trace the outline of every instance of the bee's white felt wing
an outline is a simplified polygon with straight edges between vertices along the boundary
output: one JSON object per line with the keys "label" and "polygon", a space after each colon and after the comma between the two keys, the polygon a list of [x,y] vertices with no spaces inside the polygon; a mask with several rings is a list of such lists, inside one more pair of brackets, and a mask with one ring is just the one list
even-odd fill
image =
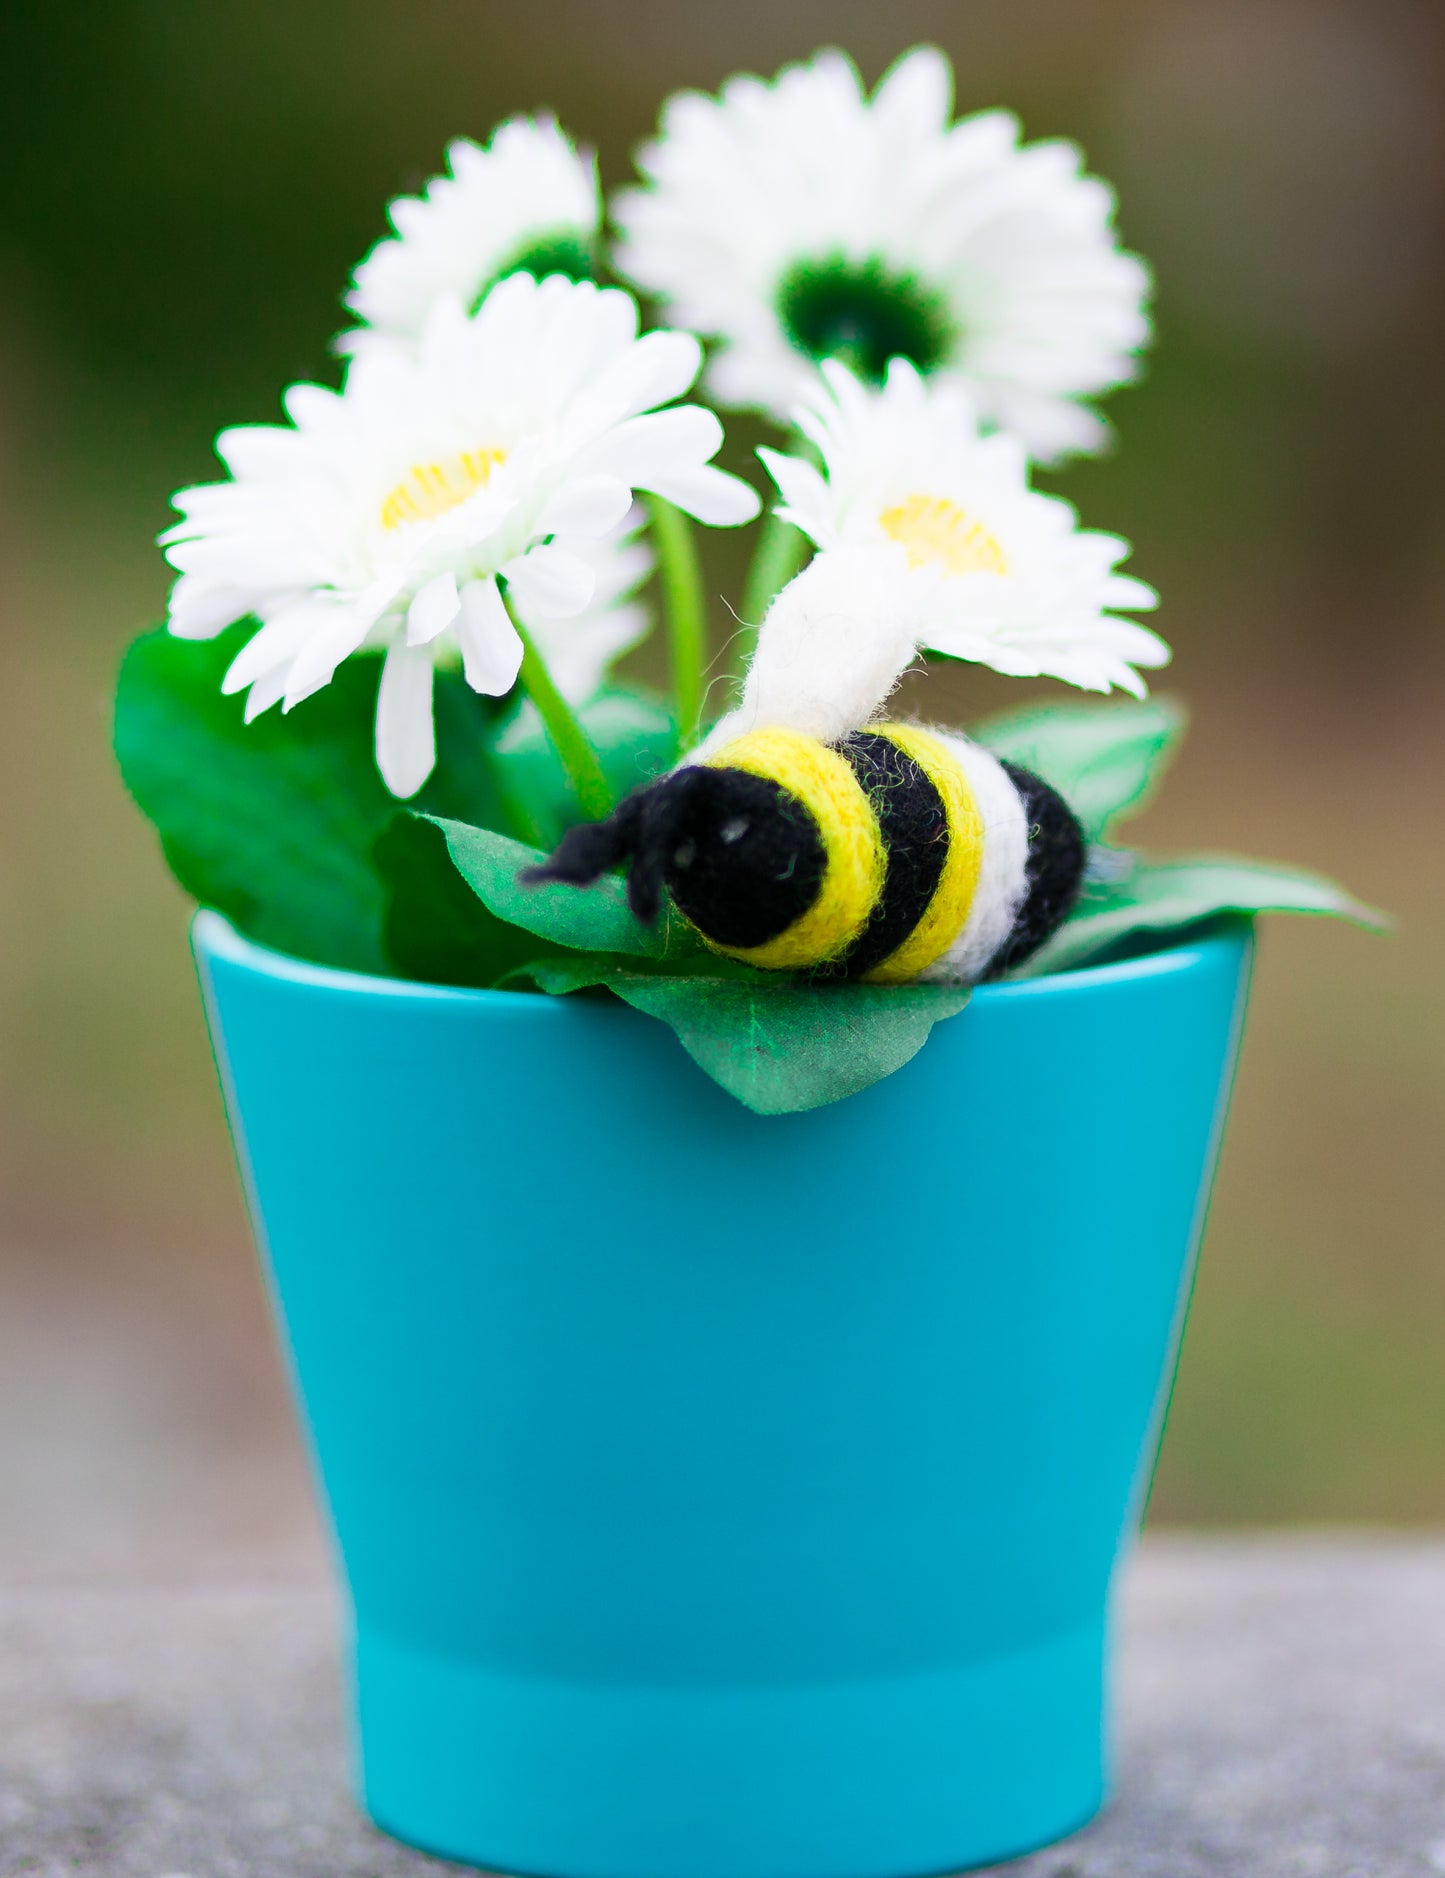
{"label": "bee's white felt wing", "polygon": [[916,621],[905,611],[907,586],[875,551],[837,549],[822,553],[777,595],[761,627],[738,707],[722,719],[688,760],[699,761],[746,731],[765,726],[784,726],[831,743],[861,728],[877,715],[917,652]]}

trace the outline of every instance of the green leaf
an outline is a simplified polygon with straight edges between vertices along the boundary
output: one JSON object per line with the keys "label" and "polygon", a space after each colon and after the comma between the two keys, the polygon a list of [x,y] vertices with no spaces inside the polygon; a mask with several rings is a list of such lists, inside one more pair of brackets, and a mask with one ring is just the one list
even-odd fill
{"label": "green leaf", "polygon": [[[182,887],[256,941],[291,954],[346,969],[385,973],[393,968],[384,942],[391,888],[376,862],[373,845],[398,809],[374,768],[373,729],[380,660],[369,657],[345,661],[330,684],[285,716],[276,708],[245,725],[242,696],[221,696],[221,677],[256,625],[244,621],[210,642],[183,641],[157,628],[132,645],[121,668],[115,713],[115,749],[127,787],[159,833],[167,859]],[[513,826],[492,754],[498,710],[468,690],[459,673],[439,672],[435,691],[439,768],[416,801],[419,808],[507,828]]]}
{"label": "green leaf", "polygon": [[1033,772],[1057,790],[1071,806],[1091,843],[1104,839],[1111,824],[1143,807],[1182,736],[1186,720],[1182,708],[1167,699],[1092,704],[1056,704],[1028,707],[987,720],[970,734],[1001,758]]}
{"label": "green leaf", "polygon": [[1290,912],[1339,917],[1378,930],[1388,924],[1382,915],[1356,901],[1328,880],[1306,871],[1226,857],[1198,857],[1166,861],[1136,860],[1127,875],[1117,882],[1090,886],[1069,919],[1014,975],[1025,977],[1072,969],[1118,951],[1126,942],[1146,934],[1174,933],[1221,915]]}
{"label": "green leaf", "polygon": [[382,928],[385,950],[393,969],[407,978],[446,985],[490,987],[536,955],[536,937],[497,917],[470,888],[453,863],[440,823],[403,810],[395,815],[373,844],[374,861],[389,890]]}
{"label": "green leaf", "polygon": [[884,987],[800,985],[757,972],[734,978],[703,974],[678,976],[650,973],[623,959],[541,960],[526,967],[527,975],[549,992],[563,993],[602,985],[636,1009],[669,1025],[700,1069],[755,1113],[770,1115],[809,1110],[851,1096],[894,1072],[918,1052],[934,1023],[960,1012],[969,1000],[968,990],[931,986]]}
{"label": "green leaf", "polygon": [[[617,798],[672,767],[677,738],[674,720],[662,703],[647,694],[615,685],[601,692],[576,712],[585,734],[598,755],[609,786]],[[534,708],[525,705],[515,713],[501,735],[497,747],[510,791],[530,808],[532,828],[515,831],[549,851],[569,828],[583,818],[563,767]]]}
{"label": "green leaf", "polygon": [[633,956],[684,963],[703,950],[695,935],[677,915],[666,912],[654,928],[643,925],[629,909],[621,880],[608,876],[585,889],[561,884],[528,887],[518,878],[521,872],[546,858],[540,851],[484,828],[457,821],[438,819],[452,862],[464,882],[497,918],[547,941],[572,950]]}

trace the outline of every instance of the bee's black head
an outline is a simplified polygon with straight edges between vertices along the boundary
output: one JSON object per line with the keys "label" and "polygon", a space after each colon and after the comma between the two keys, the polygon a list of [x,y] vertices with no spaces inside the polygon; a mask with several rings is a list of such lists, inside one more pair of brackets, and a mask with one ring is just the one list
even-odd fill
{"label": "bee's black head", "polygon": [[651,924],[658,916],[664,886],[682,913],[708,938],[731,949],[760,945],[791,924],[815,900],[825,868],[825,852],[816,824],[800,803],[777,783],[740,769],[690,765],[631,793],[605,821],[572,828],[545,864],[527,871],[523,880],[588,885],[613,868],[628,868],[627,901],[638,918]]}

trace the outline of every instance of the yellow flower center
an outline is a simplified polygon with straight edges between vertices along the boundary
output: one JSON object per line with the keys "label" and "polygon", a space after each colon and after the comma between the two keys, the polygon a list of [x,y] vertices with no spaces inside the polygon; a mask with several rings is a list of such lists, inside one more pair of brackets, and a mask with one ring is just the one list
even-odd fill
{"label": "yellow flower center", "polygon": [[487,484],[494,469],[504,461],[506,452],[494,448],[465,452],[427,464],[414,464],[406,475],[387,495],[381,506],[381,524],[387,530],[436,517],[454,508]]}
{"label": "yellow flower center", "polygon": [[940,565],[950,576],[981,572],[1005,575],[1008,571],[1007,559],[997,539],[983,524],[948,499],[914,495],[880,514],[879,521],[886,535],[906,549],[910,567],[916,568],[931,564]]}

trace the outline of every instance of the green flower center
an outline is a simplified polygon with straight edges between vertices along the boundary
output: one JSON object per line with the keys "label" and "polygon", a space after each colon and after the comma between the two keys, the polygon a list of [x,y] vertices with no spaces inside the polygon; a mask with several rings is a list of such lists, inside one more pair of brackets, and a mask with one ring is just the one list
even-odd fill
{"label": "green flower center", "polygon": [[562,228],[540,234],[521,245],[480,285],[469,310],[474,312],[491,288],[504,278],[516,272],[527,271],[540,281],[550,275],[561,274],[574,281],[588,280],[594,277],[596,261],[591,241],[579,228]]}
{"label": "green flower center", "polygon": [[882,382],[890,359],[903,356],[924,373],[941,363],[951,350],[958,331],[944,296],[912,275],[893,272],[875,257],[858,263],[838,256],[795,263],[783,276],[776,291],[776,308],[792,345],[818,361],[836,357],[870,382]]}

